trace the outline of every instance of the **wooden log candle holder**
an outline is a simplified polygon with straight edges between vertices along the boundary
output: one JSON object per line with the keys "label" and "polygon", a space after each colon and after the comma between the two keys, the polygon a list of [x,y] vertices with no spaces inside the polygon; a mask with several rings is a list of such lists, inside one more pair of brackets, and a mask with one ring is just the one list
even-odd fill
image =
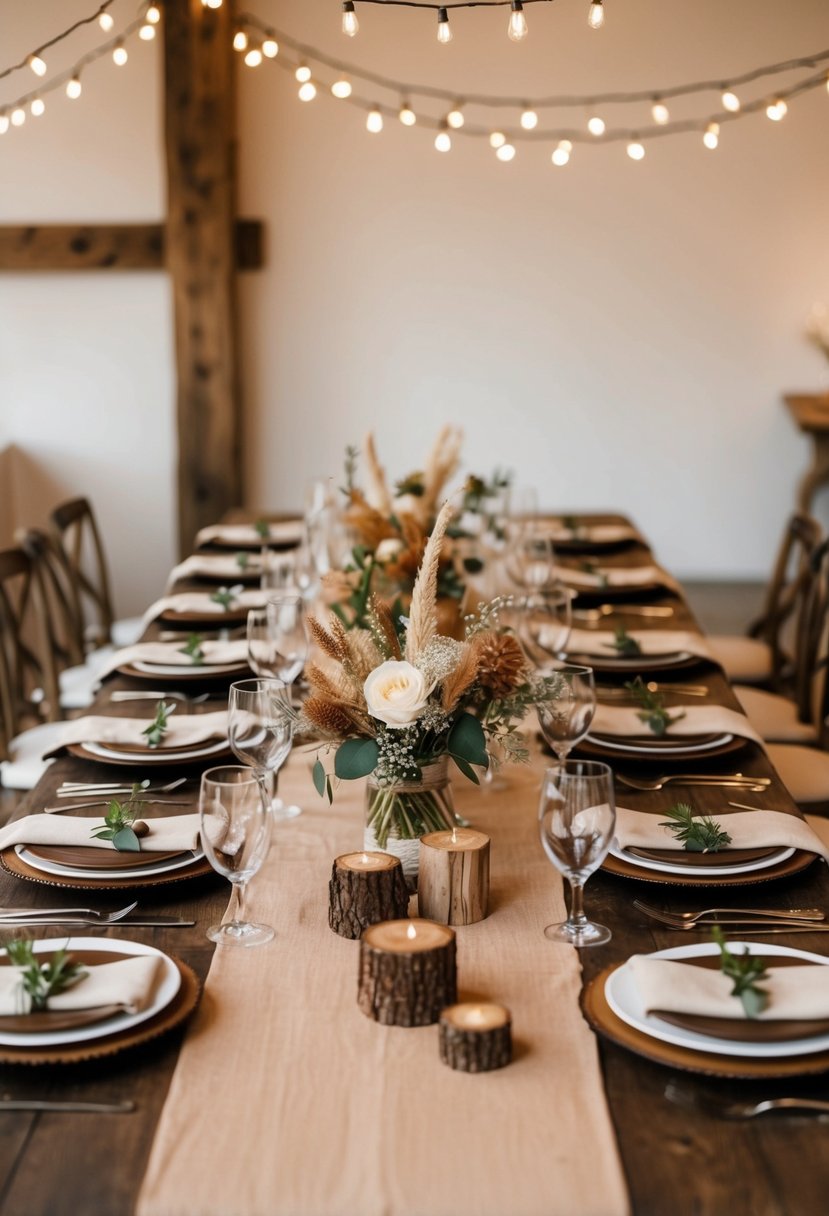
{"label": "wooden log candle holder", "polygon": [[423,835],[420,842],[418,893],[418,910],[421,916],[449,925],[468,925],[484,919],[487,914],[489,887],[490,838],[483,833],[471,829],[455,828]]}
{"label": "wooden log candle holder", "polygon": [[510,1013],[505,1007],[494,1004],[456,1004],[441,1011],[439,1023],[439,1047],[441,1061],[456,1070],[471,1073],[483,1072],[500,1068],[510,1063],[512,1056],[511,1023]]}
{"label": "wooden log candle holder", "polygon": [[329,926],[336,933],[350,939],[358,939],[366,928],[376,923],[405,917],[408,909],[409,895],[400,860],[390,854],[379,852],[358,852],[340,856],[334,861],[329,887]]}
{"label": "wooden log candle holder", "polygon": [[455,932],[446,926],[418,918],[382,922],[366,929],[361,939],[358,993],[358,1005],[363,1013],[384,1025],[423,1026],[437,1022],[442,1009],[457,1000]]}

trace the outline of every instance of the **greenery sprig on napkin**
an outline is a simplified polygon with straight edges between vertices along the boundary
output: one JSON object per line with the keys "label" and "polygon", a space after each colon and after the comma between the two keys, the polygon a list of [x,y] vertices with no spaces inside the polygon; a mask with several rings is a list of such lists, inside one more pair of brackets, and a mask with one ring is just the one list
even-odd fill
{"label": "greenery sprig on napkin", "polygon": [[609,584],[608,576],[595,561],[585,560],[581,562],[579,567],[582,572],[597,577],[600,588],[606,588]]}
{"label": "greenery sprig on napkin", "polygon": [[262,540],[269,539],[270,533],[270,524],[266,519],[262,518],[254,522],[253,528]]}
{"label": "greenery sprig on napkin", "polygon": [[189,656],[194,665],[200,665],[204,663],[205,655],[202,644],[204,640],[203,636],[198,633],[193,633],[188,636],[186,646],[179,648],[178,652]]}
{"label": "greenery sprig on napkin", "polygon": [[629,635],[624,627],[621,626],[616,629],[613,642],[604,644],[610,648],[615,650],[620,657],[635,657],[642,653],[640,644],[636,639]]}
{"label": "greenery sprig on napkin", "polygon": [[569,531],[574,539],[584,532],[584,526],[579,521],[578,516],[569,514],[562,517],[562,524],[565,529]]}
{"label": "greenery sprig on napkin", "polygon": [[148,746],[153,749],[159,747],[168,729],[169,723],[169,717],[176,709],[175,703],[166,704],[163,700],[157,703],[155,717],[150,726],[141,732],[146,737]]}
{"label": "greenery sprig on napkin", "polygon": [[46,1009],[49,997],[57,994],[76,984],[87,975],[87,971],[81,964],[73,962],[65,948],[59,949],[46,961],[40,962],[35,954],[33,941],[18,939],[9,942],[6,947],[8,956],[13,965],[21,969],[20,978],[22,989],[30,998],[32,1013]]}
{"label": "greenery sprig on napkin", "polygon": [[769,978],[764,959],[750,953],[747,946],[741,955],[735,955],[729,950],[722,929],[716,925],[711,932],[720,950],[720,965],[722,973],[733,981],[732,994],[740,999],[747,1017],[751,1019],[756,1018],[767,1007],[769,998],[766,991],[756,986],[758,981]]}
{"label": "greenery sprig on napkin", "polygon": [[732,838],[719,824],[709,817],[704,816],[694,817],[693,808],[686,803],[678,803],[667,811],[668,820],[660,822],[659,826],[667,828],[682,842],[685,850],[691,852],[719,852],[730,844]]}
{"label": "greenery sprig on napkin", "polygon": [[664,705],[664,700],[661,695],[650,690],[639,675],[635,680],[626,682],[625,687],[631,695],[642,707],[642,711],[637,713],[637,717],[657,736],[665,735],[668,727],[683,719],[686,715],[684,711],[671,716]]}
{"label": "greenery sprig on napkin", "polygon": [[235,605],[237,599],[244,589],[242,584],[236,584],[230,587],[221,586],[213,593],[209,597],[211,601],[220,604],[226,613]]}
{"label": "greenery sprig on napkin", "polygon": [[134,852],[140,851],[140,840],[136,829],[144,828],[144,834],[147,830],[146,826],[136,822],[136,817],[147,803],[138,799],[146,783],[133,784],[131,793],[125,802],[114,800],[109,802],[104,825],[93,829],[91,834],[94,838],[111,840],[116,851]]}
{"label": "greenery sprig on napkin", "polygon": [[246,551],[239,551],[234,554],[235,561],[240,570],[243,571],[248,568],[250,560],[250,554]]}

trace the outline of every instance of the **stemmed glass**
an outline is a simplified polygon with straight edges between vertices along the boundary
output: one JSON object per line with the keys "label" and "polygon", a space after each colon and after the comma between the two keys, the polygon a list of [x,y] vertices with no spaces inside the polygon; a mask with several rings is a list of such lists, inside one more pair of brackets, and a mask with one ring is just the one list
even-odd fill
{"label": "stemmed glass", "polygon": [[305,621],[305,608],[302,596],[296,593],[289,593],[269,598],[266,607],[268,634],[272,643],[272,670],[268,673],[283,681],[289,687],[289,697],[292,697],[292,685],[304,667],[308,652],[308,636]]}
{"label": "stemmed glass", "polygon": [[569,761],[546,770],[539,805],[539,826],[542,845],[549,860],[568,880],[571,890],[571,906],[566,922],[548,925],[543,932],[549,940],[581,947],[597,945],[610,941],[612,935],[610,929],[586,919],[583,904],[583,889],[588,878],[602,862],[612,842],[616,820],[613,775],[607,764],[590,761]]}
{"label": "stemmed glass", "polygon": [[209,928],[206,935],[215,942],[246,946],[255,946],[271,940],[275,934],[272,927],[247,921],[245,917],[245,896],[247,883],[259,870],[268,853],[272,818],[266,809],[258,780],[250,768],[237,766],[220,766],[202,773],[199,804],[201,842],[211,866],[232,883],[237,895],[236,917],[232,920]]}
{"label": "stemmed glass", "polygon": [[589,667],[563,664],[544,671],[545,681],[545,694],[536,703],[539,725],[545,739],[563,764],[571,750],[587,735],[596,710],[596,694],[593,669]]}
{"label": "stemmed glass", "polygon": [[524,649],[531,661],[540,667],[549,666],[551,660],[557,660],[564,654],[572,627],[572,608],[573,592],[562,583],[556,582],[552,587],[532,594],[521,602],[518,620],[518,633]]}
{"label": "stemmed glass", "polygon": [[277,679],[247,679],[231,684],[229,697],[228,726],[229,742],[237,759],[251,767],[259,783],[266,809],[270,809],[276,785],[276,774],[290,753],[292,742],[295,714],[289,705],[285,685]]}
{"label": "stemmed glass", "polygon": [[554,552],[551,536],[535,521],[510,523],[508,528],[505,561],[506,570],[511,579],[526,592],[536,592],[549,587],[556,581]]}

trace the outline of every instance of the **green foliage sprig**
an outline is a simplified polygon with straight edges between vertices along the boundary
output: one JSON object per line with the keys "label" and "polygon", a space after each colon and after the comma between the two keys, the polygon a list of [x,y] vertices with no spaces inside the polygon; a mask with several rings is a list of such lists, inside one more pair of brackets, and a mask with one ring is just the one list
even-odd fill
{"label": "green foliage sprig", "polygon": [[346,448],[344,463],[344,485],[340,488],[342,493],[348,497],[351,496],[355,488],[355,479],[359,458],[359,447],[349,444]]}
{"label": "green foliage sprig", "polygon": [[628,633],[624,626],[616,628],[613,642],[604,644],[608,647],[615,650],[620,657],[634,657],[640,655],[642,652],[639,642]]}
{"label": "green foliage sprig", "polygon": [[606,588],[609,584],[608,576],[598,565],[595,561],[585,560],[580,563],[580,568],[583,572],[596,577],[601,588]]}
{"label": "green foliage sprig", "polygon": [[562,523],[564,528],[569,531],[574,539],[578,537],[584,530],[584,525],[581,524],[577,516],[570,514],[562,516]]}
{"label": "green foliage sprig", "polygon": [[217,603],[227,612],[231,610],[235,605],[237,599],[244,589],[242,584],[236,584],[230,587],[222,585],[215,592],[210,595],[210,601]]}
{"label": "green foliage sprig", "polygon": [[134,783],[128,799],[124,802],[113,800],[109,802],[104,824],[92,830],[91,835],[97,839],[111,840],[116,851],[135,852],[141,851],[140,841],[134,827],[137,816],[147,804],[139,798],[146,784],[141,785]]}
{"label": "green foliage sprig", "polygon": [[640,676],[637,676],[635,680],[626,682],[625,687],[631,695],[642,707],[642,711],[637,713],[637,717],[657,736],[665,735],[668,727],[683,719],[686,715],[684,711],[672,716],[664,706],[664,699],[660,694],[650,691]]}
{"label": "green foliage sprig", "polygon": [[12,964],[20,969],[20,980],[23,991],[30,997],[30,1012],[43,1011],[47,1006],[49,998],[75,985],[87,975],[87,970],[80,964],[73,961],[65,948],[59,949],[43,962],[38,961],[39,956],[34,953],[34,941],[17,939],[7,943],[7,953]]}
{"label": "green foliage sprig", "polygon": [[270,535],[270,524],[265,518],[261,518],[254,522],[254,528],[259,537],[264,540],[268,539]]}
{"label": "green foliage sprig", "polygon": [[159,747],[169,726],[169,717],[176,709],[175,703],[167,704],[164,700],[157,702],[155,717],[150,726],[141,732],[146,737],[148,746],[153,749]]}
{"label": "green foliage sprig", "polygon": [[719,852],[730,844],[732,838],[719,824],[709,817],[704,816],[694,817],[693,808],[686,803],[678,803],[667,811],[668,820],[660,822],[659,826],[664,827],[673,832],[677,839],[681,841],[686,851],[693,852]]}
{"label": "green foliage sprig", "polygon": [[757,1018],[768,1005],[769,997],[767,991],[756,986],[757,982],[768,978],[765,960],[749,953],[748,947],[744,948],[742,955],[733,954],[728,948],[722,929],[716,925],[711,932],[720,950],[720,965],[722,973],[733,981],[732,995],[740,999],[747,1017],[751,1019]]}
{"label": "green foliage sprig", "polygon": [[204,640],[203,636],[198,633],[191,633],[188,637],[185,647],[179,648],[178,652],[189,656],[193,665],[200,665],[204,663],[205,659],[205,654],[202,644]]}
{"label": "green foliage sprig", "polygon": [[250,556],[249,552],[243,550],[235,553],[234,558],[239,570],[244,571],[248,568],[250,561]]}

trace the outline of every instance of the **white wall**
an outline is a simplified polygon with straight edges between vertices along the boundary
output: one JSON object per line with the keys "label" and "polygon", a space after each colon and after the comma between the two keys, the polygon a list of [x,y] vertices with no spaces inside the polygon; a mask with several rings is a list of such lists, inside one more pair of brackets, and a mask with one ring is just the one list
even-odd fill
{"label": "white wall", "polygon": [[[433,151],[431,133],[391,122],[380,136],[367,135],[360,112],[327,96],[302,105],[291,75],[270,66],[243,72],[241,95],[243,209],[269,221],[271,258],[267,273],[243,279],[246,387],[255,443],[247,448],[251,500],[277,507],[296,503],[308,473],[339,471],[343,446],[374,425],[388,466],[400,474],[417,465],[433,431],[447,418],[464,425],[468,466],[483,471],[506,461],[552,505],[621,507],[637,516],[667,562],[684,574],[763,575],[808,449],[783,412],[781,391],[819,388],[827,370],[802,339],[803,320],[814,299],[829,298],[827,95],[823,89],[796,102],[779,128],[760,115],[723,130],[720,149],[711,154],[694,135],[663,140],[637,165],[619,148],[577,147],[566,169],[553,169],[546,144],[523,145],[512,164],[500,164],[486,145],[457,137],[448,156]],[[527,6],[530,37],[518,46],[506,40],[504,10],[453,13],[454,41],[446,48],[436,44],[433,14],[358,5],[362,29],[353,41],[340,36],[337,4],[261,0],[256,11],[297,38],[388,76],[457,89],[523,95],[639,88],[731,74],[829,45],[829,9],[824,0],[698,0],[694,3],[608,0],[606,27],[597,34],[586,26],[586,0]],[[675,114],[700,113],[698,101]]]}

